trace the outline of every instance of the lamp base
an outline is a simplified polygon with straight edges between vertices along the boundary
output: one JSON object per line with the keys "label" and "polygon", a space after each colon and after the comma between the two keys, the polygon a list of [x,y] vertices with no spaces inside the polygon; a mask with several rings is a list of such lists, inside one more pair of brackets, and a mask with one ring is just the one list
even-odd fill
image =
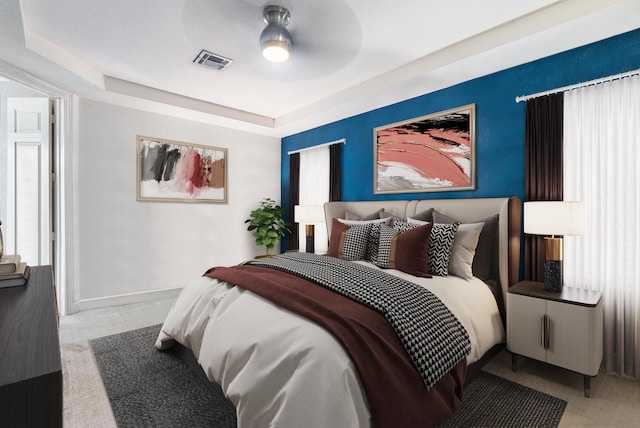
{"label": "lamp base", "polygon": [[314,243],[314,225],[306,225],[306,252],[309,253],[313,253],[315,252]]}
{"label": "lamp base", "polygon": [[562,274],[562,260],[545,260],[544,265],[544,289],[548,291],[557,292],[561,292],[563,287]]}
{"label": "lamp base", "polygon": [[309,253],[313,253],[315,252],[314,243],[314,236],[306,236],[306,252]]}

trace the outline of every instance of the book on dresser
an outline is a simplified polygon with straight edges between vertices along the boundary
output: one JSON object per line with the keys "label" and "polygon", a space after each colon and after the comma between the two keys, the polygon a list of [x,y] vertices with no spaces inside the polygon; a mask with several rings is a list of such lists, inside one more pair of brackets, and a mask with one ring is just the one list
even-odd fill
{"label": "book on dresser", "polygon": [[20,262],[15,272],[9,273],[4,273],[0,274],[0,288],[3,288],[26,285],[30,273],[30,269],[26,262]]}
{"label": "book on dresser", "polygon": [[21,261],[21,255],[10,255],[4,254],[0,259],[0,274],[6,274],[15,273],[19,266]]}

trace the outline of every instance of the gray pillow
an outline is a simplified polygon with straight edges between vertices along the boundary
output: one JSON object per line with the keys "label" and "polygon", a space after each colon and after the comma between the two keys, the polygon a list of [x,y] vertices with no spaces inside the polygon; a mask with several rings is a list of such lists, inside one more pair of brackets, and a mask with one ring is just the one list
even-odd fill
{"label": "gray pillow", "polygon": [[417,220],[419,220],[429,222],[433,222],[433,215],[434,211],[433,207],[423,211],[412,216],[410,217]]}
{"label": "gray pillow", "polygon": [[354,213],[347,211],[346,211],[345,215],[345,219],[348,220],[374,220],[378,219],[383,218],[381,214],[383,211],[384,213],[384,208],[381,208],[381,209],[371,214],[364,216],[360,216]]}
{"label": "gray pillow", "polygon": [[[496,236],[499,217],[498,214],[471,222],[469,223],[484,223],[484,225],[477,244],[473,261],[472,268],[473,275],[485,281],[491,278],[491,268],[494,251],[493,250]],[[460,222],[435,210],[433,212],[433,222],[438,223],[447,224],[460,223]]]}

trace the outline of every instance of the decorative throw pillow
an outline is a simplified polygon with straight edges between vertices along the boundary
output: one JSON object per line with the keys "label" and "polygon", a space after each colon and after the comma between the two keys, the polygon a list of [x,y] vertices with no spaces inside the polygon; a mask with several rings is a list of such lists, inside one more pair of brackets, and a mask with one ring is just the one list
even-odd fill
{"label": "decorative throw pillow", "polygon": [[[433,275],[444,276],[448,276],[448,266],[458,225],[459,224],[437,224],[433,223],[429,240],[428,265],[428,272]],[[407,218],[408,222],[422,225],[429,223],[413,218]]]}
{"label": "decorative throw pillow", "polygon": [[449,274],[455,275],[465,279],[470,279],[473,277],[472,266],[478,242],[484,223],[472,223],[468,224],[459,224],[458,228],[455,234],[454,242],[449,262]]}
{"label": "decorative throw pillow", "polygon": [[380,227],[380,239],[377,263],[378,267],[396,269],[408,273],[415,276],[426,277],[431,277],[427,271],[428,261],[429,238],[431,231],[432,225],[428,224],[420,226],[414,225],[403,232],[383,224]]}
{"label": "decorative throw pillow", "polygon": [[456,232],[458,228],[458,224],[433,224],[431,231],[429,242],[429,273],[440,276],[448,276],[448,266]]}
{"label": "decorative throw pillow", "polygon": [[381,209],[371,214],[364,216],[360,216],[357,214],[350,212],[351,211],[346,211],[345,215],[345,219],[348,220],[374,220],[382,218],[382,213],[384,212],[384,208],[381,208]]}
{"label": "decorative throw pillow", "polygon": [[413,219],[429,222],[433,222],[433,214],[434,210],[433,208],[429,208],[429,209],[420,212],[412,216]]}
{"label": "decorative throw pillow", "polygon": [[330,256],[352,261],[355,260],[364,260],[366,255],[370,232],[371,224],[367,223],[354,225],[345,224],[334,218],[332,221],[332,227],[327,254]]}
{"label": "decorative throw pillow", "polygon": [[393,223],[392,227],[398,231],[403,232],[414,228],[420,226],[419,224],[410,222],[406,220],[395,219]]}
{"label": "decorative throw pillow", "polygon": [[[491,278],[491,274],[494,244],[496,241],[496,235],[499,217],[497,214],[492,216],[472,222],[473,223],[484,223],[484,225],[477,244],[473,261],[472,268],[473,275],[485,281]],[[458,221],[435,210],[433,214],[435,223],[459,223]]]}
{"label": "decorative throw pillow", "polygon": [[378,247],[379,243],[380,229],[380,224],[389,224],[393,220],[390,218],[381,218],[383,219],[371,220],[359,220],[337,219],[342,223],[349,225],[356,225],[369,224],[371,227],[369,233],[369,238],[364,259],[374,264],[377,264]]}
{"label": "decorative throw pillow", "polygon": [[379,213],[380,219],[390,219],[391,221],[392,222],[400,220],[402,220],[402,219],[391,214],[387,212],[383,211],[382,211]]}

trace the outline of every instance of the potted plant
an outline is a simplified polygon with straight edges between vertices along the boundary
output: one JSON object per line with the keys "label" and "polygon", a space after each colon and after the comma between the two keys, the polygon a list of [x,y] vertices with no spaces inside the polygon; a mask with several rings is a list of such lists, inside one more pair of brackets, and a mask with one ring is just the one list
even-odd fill
{"label": "potted plant", "polygon": [[274,248],[286,232],[290,232],[288,224],[284,219],[285,211],[273,200],[269,198],[265,198],[259,203],[260,207],[250,213],[250,218],[244,222],[249,223],[248,230],[253,232],[256,245],[260,246],[265,245],[267,254],[259,257],[271,257],[269,250]]}

